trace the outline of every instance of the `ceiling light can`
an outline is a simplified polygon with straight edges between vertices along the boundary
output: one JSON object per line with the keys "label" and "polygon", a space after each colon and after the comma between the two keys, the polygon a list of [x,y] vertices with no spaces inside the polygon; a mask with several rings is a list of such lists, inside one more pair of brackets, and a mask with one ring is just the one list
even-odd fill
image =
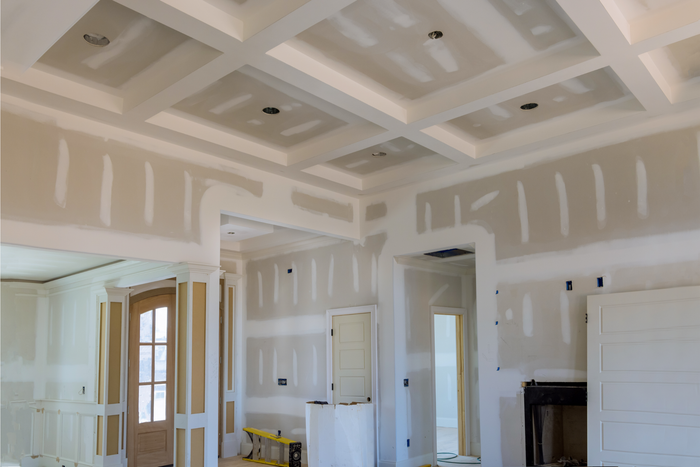
{"label": "ceiling light can", "polygon": [[443,32],[438,30],[437,30],[429,33],[428,36],[431,39],[435,39],[433,40],[439,39],[443,37]]}
{"label": "ceiling light can", "polygon": [[280,113],[280,111],[278,108],[272,107],[266,107],[262,109],[263,112],[270,115],[274,115]]}
{"label": "ceiling light can", "polygon": [[382,157],[386,156],[386,153],[384,152],[376,152],[371,154],[373,155],[371,156],[378,157]]}
{"label": "ceiling light can", "polygon": [[87,33],[83,35],[84,40],[91,45],[98,47],[104,47],[110,44],[110,40],[105,36],[100,34],[92,33]]}
{"label": "ceiling light can", "polygon": [[536,103],[527,103],[520,106],[521,110],[532,110],[538,107],[538,104]]}

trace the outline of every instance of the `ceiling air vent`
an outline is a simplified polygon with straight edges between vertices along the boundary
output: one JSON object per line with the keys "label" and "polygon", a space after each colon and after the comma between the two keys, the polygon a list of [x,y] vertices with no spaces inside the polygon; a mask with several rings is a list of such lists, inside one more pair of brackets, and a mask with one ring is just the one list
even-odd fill
{"label": "ceiling air vent", "polygon": [[424,255],[430,256],[438,258],[449,258],[454,257],[474,254],[474,252],[461,249],[457,248],[452,248],[454,249],[449,249],[436,251],[427,253],[424,253]]}

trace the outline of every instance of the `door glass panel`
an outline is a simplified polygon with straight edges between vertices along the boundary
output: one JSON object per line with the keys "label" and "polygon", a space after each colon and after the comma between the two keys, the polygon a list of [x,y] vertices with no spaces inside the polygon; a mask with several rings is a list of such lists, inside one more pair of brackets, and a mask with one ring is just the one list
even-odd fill
{"label": "door glass panel", "polygon": [[155,310],[155,342],[167,342],[167,307],[163,307]]}
{"label": "door glass panel", "polygon": [[139,382],[142,383],[147,382],[151,382],[152,360],[152,345],[141,345],[139,351]]}
{"label": "door glass panel", "polygon": [[154,387],[154,421],[161,421],[166,419],[166,384],[155,384]]}
{"label": "door glass panel", "polygon": [[139,423],[150,422],[151,420],[151,385],[146,385],[142,386],[139,386],[139,399],[138,403]]}
{"label": "door glass panel", "polygon": [[154,382],[166,381],[167,355],[167,345],[156,345],[155,348],[154,375]]}
{"label": "door glass panel", "polygon": [[140,315],[140,342],[147,343],[152,342],[153,316],[153,311],[151,310]]}

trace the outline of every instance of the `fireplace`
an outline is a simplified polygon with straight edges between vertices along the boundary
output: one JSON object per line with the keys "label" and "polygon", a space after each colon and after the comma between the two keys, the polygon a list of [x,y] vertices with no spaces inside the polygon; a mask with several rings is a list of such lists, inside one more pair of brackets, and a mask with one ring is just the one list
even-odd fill
{"label": "fireplace", "polygon": [[[575,465],[585,465],[587,445],[587,383],[537,382],[533,380],[523,384],[524,392],[524,406],[526,461],[526,466],[550,465],[554,466]],[[563,459],[573,459],[574,463],[559,462]]]}

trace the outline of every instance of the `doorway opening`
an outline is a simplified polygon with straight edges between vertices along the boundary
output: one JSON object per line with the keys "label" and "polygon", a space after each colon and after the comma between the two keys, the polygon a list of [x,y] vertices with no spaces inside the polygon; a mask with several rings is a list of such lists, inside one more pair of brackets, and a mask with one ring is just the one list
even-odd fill
{"label": "doorway opening", "polygon": [[[478,372],[475,244],[455,245],[448,248],[395,257],[398,267],[397,272],[403,280],[399,304],[405,308],[406,344],[408,354],[429,351],[429,372],[408,372],[404,381],[411,418],[407,438],[418,429],[422,431],[429,427],[432,431],[433,465],[480,464],[480,442]],[[431,399],[424,397],[413,399],[418,390],[421,395],[431,394]],[[421,413],[421,404],[427,405],[431,410]]]}
{"label": "doorway opening", "polygon": [[152,290],[133,297],[130,306],[129,339],[128,352],[129,356],[127,454],[129,467],[161,467],[173,464],[174,414],[175,313],[175,292],[169,288]]}
{"label": "doorway opening", "polygon": [[463,323],[464,309],[456,309],[432,307],[433,321],[433,334],[435,346],[434,365],[435,372],[436,422],[437,452],[439,457],[456,454],[462,456],[467,456],[466,397],[465,393],[464,356],[464,328]]}

